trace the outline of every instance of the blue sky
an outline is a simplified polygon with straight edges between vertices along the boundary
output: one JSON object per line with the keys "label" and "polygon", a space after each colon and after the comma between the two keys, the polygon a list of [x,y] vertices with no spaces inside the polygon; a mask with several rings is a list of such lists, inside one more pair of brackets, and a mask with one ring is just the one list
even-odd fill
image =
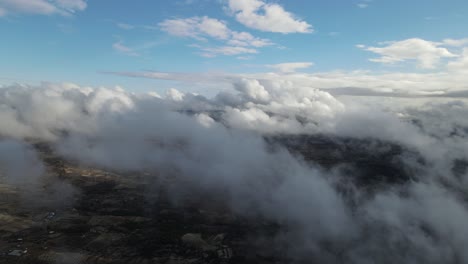
{"label": "blue sky", "polygon": [[174,84],[166,81],[118,76],[104,72],[143,72],[147,71],[181,73],[206,72],[249,73],[276,71],[288,73],[296,71],[317,72],[368,70],[375,72],[424,72],[441,71],[441,63],[461,57],[463,47],[467,46],[468,2],[461,0],[442,1],[438,0],[415,0],[411,1],[395,0],[329,0],[325,1],[307,0],[140,0],[136,1],[120,0],[107,1],[101,0],[0,0],[0,30],[2,37],[0,44],[0,85],[15,82],[37,83],[41,81],[64,82],[75,82],[83,85],[104,86],[120,85],[133,89],[166,88]]}

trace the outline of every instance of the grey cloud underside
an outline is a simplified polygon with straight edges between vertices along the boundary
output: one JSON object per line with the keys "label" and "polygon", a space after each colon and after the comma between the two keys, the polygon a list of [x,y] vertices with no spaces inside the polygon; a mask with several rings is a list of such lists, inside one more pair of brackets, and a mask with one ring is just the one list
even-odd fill
{"label": "grey cloud underside", "polygon": [[[132,94],[119,89],[98,89],[69,85],[44,84],[36,87],[14,85],[0,89],[0,136],[0,167],[4,181],[10,184],[21,184],[26,174],[32,180],[41,178],[41,166],[29,144],[32,140],[50,143],[61,156],[89,165],[121,171],[147,171],[175,179],[168,188],[170,197],[177,199],[178,193],[187,192],[209,194],[224,204],[233,212],[244,217],[265,219],[282,227],[275,243],[293,260],[299,263],[314,261],[321,263],[463,263],[468,261],[466,250],[468,243],[467,175],[468,146],[466,142],[468,106],[461,100],[408,106],[349,103],[324,90],[306,86],[297,86],[295,82],[270,79],[241,78],[234,76],[223,77],[233,89],[224,91],[212,98],[171,90],[164,96],[153,94]],[[400,180],[392,179],[393,173],[386,173],[387,181],[358,182],[362,160],[391,159],[407,177]],[[317,163],[309,157],[319,156],[322,143],[350,154],[339,158],[351,160],[347,164]],[[298,152],[305,157],[290,153],[284,146],[298,150],[297,145],[308,147]],[[355,88],[348,88],[337,93],[367,93]],[[19,174],[17,168],[31,170]],[[27,154],[8,155],[12,152]]]}

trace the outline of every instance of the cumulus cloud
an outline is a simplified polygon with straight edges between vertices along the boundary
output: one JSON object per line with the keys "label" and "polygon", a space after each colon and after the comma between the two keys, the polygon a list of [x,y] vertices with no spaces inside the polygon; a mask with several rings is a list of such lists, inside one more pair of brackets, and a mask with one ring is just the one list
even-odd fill
{"label": "cumulus cloud", "polygon": [[77,11],[81,11],[85,10],[87,6],[87,2],[84,0],[55,0],[51,1],[41,0],[2,0],[0,3],[0,16],[10,14],[27,14],[50,15],[58,14],[61,15],[71,15]]}
{"label": "cumulus cloud", "polygon": [[[61,155],[87,164],[116,170],[157,171],[159,175],[172,177],[171,183],[160,182],[176,196],[178,191],[209,194],[218,201],[224,202],[232,212],[248,217],[255,215],[278,224],[287,230],[277,240],[295,249],[290,258],[314,260],[330,263],[339,263],[345,260],[349,263],[380,262],[432,263],[466,261],[468,257],[465,253],[468,233],[466,201],[466,172],[455,175],[451,166],[454,160],[468,158],[467,132],[465,118],[468,106],[461,102],[442,105],[436,104],[410,109],[392,101],[386,110],[379,100],[374,106],[362,104],[355,99],[348,103],[325,92],[286,79],[231,77],[233,89],[211,98],[170,89],[164,97],[147,94],[132,94],[121,89],[91,88],[68,84],[61,85],[44,84],[39,87],[15,86],[2,88],[0,96],[0,121],[5,125],[0,127],[0,136],[25,143],[0,143],[0,169],[10,175],[29,175],[20,161],[25,157],[34,163],[36,159],[21,147],[32,137],[50,142]],[[355,174],[324,170],[313,163],[306,164],[282,148],[270,149],[262,137],[280,133],[336,136],[352,139],[374,139],[395,143],[420,155],[426,162],[420,163],[408,157],[402,166],[411,171],[416,180],[387,188],[369,190],[348,182]],[[9,155],[19,148],[20,155]],[[367,146],[372,153],[372,144]]]}
{"label": "cumulus cloud", "polygon": [[226,55],[253,54],[258,52],[257,48],[273,45],[273,43],[269,40],[255,37],[247,32],[239,32],[229,29],[226,22],[204,16],[205,17],[194,17],[182,19],[168,19],[158,24],[161,29],[171,35],[182,37],[192,38],[201,41],[214,40],[224,42],[224,46],[209,47],[204,43],[201,45],[196,44],[190,46],[196,47],[202,50],[201,54],[206,57],[214,57],[218,55]]}
{"label": "cumulus cloud", "polygon": [[249,28],[270,32],[285,33],[283,34],[292,33],[309,33],[313,32],[312,26],[303,20],[297,19],[294,15],[287,11],[280,5],[272,3],[268,3],[262,0],[229,0],[228,5],[229,10],[233,13],[237,21]]}
{"label": "cumulus cloud", "polygon": [[[240,79],[233,84],[238,94],[226,93],[221,93],[216,97],[224,104],[229,105],[224,116],[226,122],[231,126],[241,129],[260,131],[265,134],[278,133],[290,133],[294,134],[312,132],[318,133],[323,128],[327,127],[325,123],[339,113],[344,110],[344,106],[329,94],[310,87],[297,87],[288,82],[272,80]],[[323,127],[317,124],[324,123]],[[314,117],[309,120],[308,117]],[[238,98],[234,100],[231,98]]]}
{"label": "cumulus cloud", "polygon": [[419,67],[426,69],[431,69],[435,68],[442,58],[452,58],[457,56],[450,52],[447,48],[441,47],[441,43],[429,41],[417,38],[405,39],[407,40],[387,42],[382,43],[382,47],[367,46],[363,45],[358,45],[359,48],[381,55],[382,57],[370,59],[370,61],[386,64],[393,64],[399,62],[404,62],[410,60],[416,61]]}

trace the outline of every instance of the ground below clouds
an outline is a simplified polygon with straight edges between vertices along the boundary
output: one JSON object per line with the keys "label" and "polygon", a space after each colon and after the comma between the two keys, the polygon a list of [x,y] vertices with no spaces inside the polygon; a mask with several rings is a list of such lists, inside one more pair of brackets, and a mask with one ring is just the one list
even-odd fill
{"label": "ground below clouds", "polygon": [[[263,219],[236,216],[214,200],[214,196],[199,197],[189,193],[181,194],[176,202],[167,200],[167,190],[159,186],[170,186],[171,179],[139,172],[122,174],[83,166],[58,157],[48,144],[36,143],[35,148],[46,165],[53,183],[58,179],[73,186],[74,197],[62,203],[43,203],[39,206],[30,204],[35,201],[19,199],[14,188],[2,184],[0,191],[0,216],[2,223],[0,227],[0,263],[168,263],[286,263],[293,262],[290,256],[273,249],[278,247],[277,235],[284,230],[279,226]],[[408,176],[398,166],[396,157],[402,153],[401,146],[339,138],[327,138],[323,136],[283,136],[267,137],[270,146],[282,145],[307,160],[319,163],[326,171],[340,164],[347,170],[359,169],[363,178],[356,180],[362,185],[370,186],[376,183],[398,184],[408,180]],[[374,146],[371,153],[365,146]]]}

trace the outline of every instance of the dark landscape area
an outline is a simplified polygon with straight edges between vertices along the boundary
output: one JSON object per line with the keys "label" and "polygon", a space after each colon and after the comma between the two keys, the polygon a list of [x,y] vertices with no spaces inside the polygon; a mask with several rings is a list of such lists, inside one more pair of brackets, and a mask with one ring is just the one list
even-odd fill
{"label": "dark landscape area", "polygon": [[[215,200],[215,196],[208,194],[204,198],[185,193],[176,204],[168,200],[163,187],[170,185],[151,183],[155,176],[139,172],[123,174],[84,166],[72,161],[68,161],[58,156],[50,145],[36,142],[35,148],[46,165],[52,182],[60,181],[73,187],[68,190],[76,193],[70,200],[62,202],[53,201],[37,207],[32,199],[21,200],[13,187],[3,184],[0,190],[0,257],[0,263],[61,263],[65,264],[86,263],[152,263],[157,264],[210,263],[288,263],[292,261],[289,257],[275,250],[274,239],[283,228],[269,220],[236,215]],[[349,170],[357,170],[353,174],[363,177],[355,180],[364,188],[378,185],[402,184],[411,178],[402,168],[397,159],[403,151],[400,147],[386,143],[318,136],[284,136],[266,138],[271,146],[285,146],[292,152],[310,162],[319,164],[326,170],[340,165]],[[46,182],[42,187],[45,193],[55,191]],[[158,179],[168,181],[172,179]]]}

